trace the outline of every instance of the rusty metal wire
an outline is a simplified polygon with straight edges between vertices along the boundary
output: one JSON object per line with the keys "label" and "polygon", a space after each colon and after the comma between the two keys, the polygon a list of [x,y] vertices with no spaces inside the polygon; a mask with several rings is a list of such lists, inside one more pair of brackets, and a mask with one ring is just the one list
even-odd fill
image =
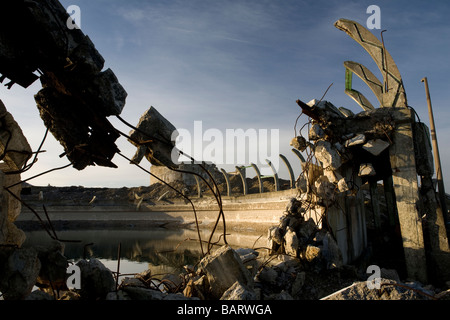
{"label": "rusty metal wire", "polygon": [[[226,226],[225,217],[222,206],[222,201],[219,189],[214,179],[209,171],[203,166],[202,162],[199,166],[209,177],[213,183],[213,187],[201,174],[195,172],[168,167],[171,170],[187,174],[195,175],[201,179],[211,191],[214,196],[219,208],[219,213],[212,231],[209,238],[207,249],[207,253],[209,253],[212,246],[211,245],[212,238],[215,232],[220,219],[222,218],[224,231],[223,233],[224,243],[227,244],[226,235]],[[121,117],[119,115],[115,116],[123,123],[133,129],[142,134],[152,141],[157,141],[165,144],[171,147],[173,147],[172,143],[166,139],[154,136],[132,125]],[[159,181],[167,185],[178,193],[192,205],[194,212],[195,220],[202,252],[204,255],[202,244],[198,223],[198,221],[194,206],[191,200],[182,193],[171,186],[161,179],[157,177],[149,171],[144,169],[136,163],[133,163],[154,177]],[[143,145],[145,146],[148,141],[137,141],[119,130],[116,129],[118,133],[139,145]],[[179,153],[189,158],[194,163],[199,163],[194,158],[182,151],[178,150]],[[126,158],[132,163],[134,162]],[[121,153],[118,154],[124,157]]]}
{"label": "rusty metal wire", "polygon": [[173,190],[191,204],[194,214],[195,221],[198,234],[199,238],[200,246],[203,256],[205,254],[203,248],[201,240],[201,236],[198,221],[197,215],[194,204],[193,204],[192,200],[180,191],[175,188],[163,180],[152,173],[148,170],[144,168],[137,163],[126,156],[119,152],[118,151],[118,155],[119,155],[130,162],[130,163],[135,165],[139,168],[153,177]]}

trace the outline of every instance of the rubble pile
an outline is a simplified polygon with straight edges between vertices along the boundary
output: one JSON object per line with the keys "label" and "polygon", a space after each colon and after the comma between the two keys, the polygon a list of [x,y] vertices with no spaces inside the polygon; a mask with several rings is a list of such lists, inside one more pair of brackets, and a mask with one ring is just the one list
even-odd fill
{"label": "rubble pile", "polygon": [[[50,248],[11,250],[8,260],[22,261],[22,270],[9,271],[8,281],[1,282],[4,299],[46,300],[238,300],[404,300],[450,300],[450,290],[441,290],[430,285],[426,286],[418,282],[401,282],[395,270],[381,269],[380,288],[369,288],[367,275],[359,274],[356,268],[348,265],[326,270],[325,265],[319,262],[321,258],[316,256],[311,260],[307,258],[297,258],[290,255],[280,254],[262,258],[257,250],[246,248],[233,249],[227,245],[222,246],[204,257],[196,266],[186,265],[183,272],[176,274],[167,274],[162,277],[153,276],[149,270],[117,281],[116,275],[97,259],[81,260],[75,264],[81,269],[81,289],[68,289],[65,285],[65,278],[61,276],[67,263],[61,256],[61,246],[56,241]],[[10,285],[7,289],[4,284],[9,281]]]}
{"label": "rubble pile", "polygon": [[272,254],[286,254],[295,258],[299,258],[306,262],[311,263],[318,261],[325,263],[324,267],[328,269],[337,268],[343,265],[342,255],[336,242],[331,233],[323,228],[319,230],[313,218],[305,219],[305,209],[300,200],[292,198],[287,206],[285,214],[280,219],[280,225],[271,227],[268,232],[269,244],[269,248]]}

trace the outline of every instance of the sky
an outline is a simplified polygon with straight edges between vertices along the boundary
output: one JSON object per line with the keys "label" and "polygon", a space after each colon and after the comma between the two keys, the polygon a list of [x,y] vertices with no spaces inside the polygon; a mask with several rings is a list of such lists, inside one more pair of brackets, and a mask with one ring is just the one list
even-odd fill
{"label": "sky", "polygon": [[[450,1],[379,1],[223,0],[219,1],[195,0],[120,0],[61,0],[63,6],[77,5],[80,9],[80,24],[82,32],[89,36],[105,60],[105,68],[111,68],[128,94],[121,116],[130,123],[137,124],[141,115],[152,105],[178,129],[194,133],[195,124],[201,122],[203,132],[224,134],[229,130],[256,130],[259,139],[264,143],[263,130],[278,132],[278,143],[272,142],[274,149],[288,158],[296,176],[300,173],[300,162],[291,151],[290,141],[294,136],[294,123],[300,112],[295,100],[308,101],[321,98],[331,84],[324,99],[338,107],[343,106],[356,113],[363,110],[344,93],[345,70],[342,63],[347,60],[356,61],[366,66],[382,80],[381,74],[367,52],[343,32],[334,27],[334,22],[341,18],[354,20],[365,26],[370,15],[366,8],[374,4],[380,7],[381,29],[371,31],[379,38],[382,29],[386,47],[396,63],[402,76],[409,105],[415,109],[421,121],[430,126],[424,86],[420,79],[427,76],[432,101],[444,178],[450,189],[450,130],[448,101],[450,97],[449,63],[450,51]],[[115,169],[95,166],[79,171],[71,167],[29,180],[33,185],[104,187],[128,187],[149,185],[149,175],[116,155],[112,161],[119,167]],[[33,96],[42,88],[38,80],[33,85],[25,89],[15,84],[11,90],[0,86],[0,98],[21,127],[32,149],[37,150],[45,131]],[[65,150],[50,134],[43,148],[46,152],[41,154],[33,168],[22,175],[23,180],[50,169],[68,164],[67,158],[58,156]],[[376,99],[361,80],[354,77],[353,88],[361,92],[375,105]],[[122,153],[131,158],[136,149],[122,136],[116,142]],[[118,129],[128,133],[129,129],[112,116],[109,121]],[[279,176],[288,180],[287,170],[280,161]],[[217,166],[233,172],[235,163],[224,163]],[[298,128],[308,120],[304,114],[299,120]],[[151,165],[144,159],[140,164],[147,168]],[[258,165],[263,165],[264,159],[259,159]]]}

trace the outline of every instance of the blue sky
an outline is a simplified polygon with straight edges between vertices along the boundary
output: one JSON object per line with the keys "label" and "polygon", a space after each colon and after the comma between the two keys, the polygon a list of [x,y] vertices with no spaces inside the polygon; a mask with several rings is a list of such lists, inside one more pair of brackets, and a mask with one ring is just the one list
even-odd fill
{"label": "blue sky", "polygon": [[[81,10],[81,28],[92,40],[106,61],[104,66],[112,69],[128,93],[122,117],[136,125],[140,117],[151,105],[178,128],[192,129],[195,121],[202,121],[204,129],[215,128],[223,131],[236,128],[279,129],[279,151],[287,156],[293,166],[296,176],[300,173],[299,162],[288,146],[293,134],[294,122],[300,111],[295,102],[298,98],[305,102],[321,98],[328,86],[333,83],[325,98],[338,107],[343,106],[356,112],[363,111],[344,92],[344,61],[351,60],[364,64],[382,80],[380,73],[368,54],[346,34],[332,26],[340,17],[355,20],[364,25],[370,15],[365,12],[369,5],[376,4],[381,8],[381,29],[386,29],[384,40],[402,75],[409,105],[415,108],[421,120],[429,125],[423,77],[428,77],[439,141],[444,177],[450,183],[450,150],[448,140],[450,133],[448,101],[450,97],[449,63],[450,51],[450,1],[363,1],[225,0],[217,1],[195,0],[144,1],[80,0],[62,0],[63,6],[78,5]],[[69,168],[29,181],[38,185],[75,185],[115,187],[148,185],[149,176],[117,156],[113,160],[120,168],[90,167],[82,171]],[[37,149],[45,130],[32,96],[41,89],[38,81],[27,89],[15,86],[10,90],[0,87],[0,98],[18,122],[33,149]],[[50,135],[44,147],[47,152],[41,155],[34,168],[23,175],[23,180],[51,168],[68,164],[68,159],[58,157],[64,150]],[[124,155],[133,156],[135,149],[123,137],[116,142]],[[361,91],[375,104],[375,98],[362,82],[354,79],[353,89]],[[127,128],[112,117],[111,122],[119,129],[128,132]],[[280,177],[289,178],[280,164]],[[378,38],[381,30],[372,30]],[[231,172],[233,166],[221,166]],[[150,166],[144,159],[142,165]],[[302,117],[300,126],[307,118]]]}

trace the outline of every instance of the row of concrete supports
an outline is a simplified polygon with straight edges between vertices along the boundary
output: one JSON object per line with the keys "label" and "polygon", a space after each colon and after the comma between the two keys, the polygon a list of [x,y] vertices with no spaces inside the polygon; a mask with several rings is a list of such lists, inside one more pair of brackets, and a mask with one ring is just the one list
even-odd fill
{"label": "row of concrete supports", "polygon": [[[256,164],[252,163],[247,166],[236,166],[236,172],[226,172],[222,167],[221,171],[225,179],[227,187],[227,196],[232,196],[232,190],[229,175],[240,175],[243,186],[243,195],[247,195],[249,191],[248,190],[246,170],[248,168],[253,168],[255,172],[258,179],[259,187],[259,192],[264,193],[263,179],[268,178],[273,178],[275,186],[275,191],[280,191],[281,189],[278,174],[275,168],[270,160],[266,159],[267,164],[269,165],[274,175],[261,175],[260,171]],[[290,182],[290,188],[293,189],[295,188],[295,183],[296,179],[291,165],[287,158],[282,154],[278,154],[286,166],[289,174]],[[305,163],[305,160],[301,153],[296,149],[292,149],[293,153],[298,157],[301,163]],[[201,194],[199,180],[197,184],[199,192],[199,197]]]}

